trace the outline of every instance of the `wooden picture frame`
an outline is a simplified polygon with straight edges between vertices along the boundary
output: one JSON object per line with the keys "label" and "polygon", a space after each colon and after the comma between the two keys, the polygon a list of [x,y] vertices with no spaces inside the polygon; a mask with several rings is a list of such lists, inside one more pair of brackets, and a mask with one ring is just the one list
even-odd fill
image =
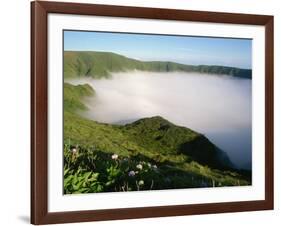
{"label": "wooden picture frame", "polygon": [[[274,199],[273,192],[273,16],[224,13],[196,11],[167,9],[133,7],[101,5],[55,2],[35,1],[31,3],[31,224],[45,224],[78,222],[108,220],[172,216],[198,214],[219,213],[245,211],[268,210],[273,209],[273,203]],[[48,24],[48,14],[52,13],[96,16],[155,19],[178,21],[188,21],[233,24],[254,25],[261,25],[265,27],[265,120],[265,200],[232,202],[180,205],[168,206],[127,208],[115,209],[62,212],[49,212],[48,209],[48,54],[48,34],[47,30]]]}

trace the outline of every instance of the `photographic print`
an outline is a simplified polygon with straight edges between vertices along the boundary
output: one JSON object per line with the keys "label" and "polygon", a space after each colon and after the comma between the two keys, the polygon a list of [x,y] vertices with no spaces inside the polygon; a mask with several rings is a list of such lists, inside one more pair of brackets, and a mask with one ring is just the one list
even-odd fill
{"label": "photographic print", "polygon": [[270,15],[199,11],[174,9],[57,2],[37,1],[31,3],[31,79],[30,83],[31,131],[31,224],[75,223],[90,221],[130,219],[265,210],[272,210],[274,206],[274,128],[274,17]]}
{"label": "photographic print", "polygon": [[64,194],[140,191],[172,189],[207,188],[234,186],[250,186],[252,182],[252,39],[187,36],[103,32],[63,30],[63,43],[64,81],[63,85],[64,147]]}

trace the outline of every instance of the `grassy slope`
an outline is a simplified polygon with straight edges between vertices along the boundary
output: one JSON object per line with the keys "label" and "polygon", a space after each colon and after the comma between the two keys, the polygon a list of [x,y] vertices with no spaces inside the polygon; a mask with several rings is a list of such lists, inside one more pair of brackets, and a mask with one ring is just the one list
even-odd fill
{"label": "grassy slope", "polygon": [[91,96],[95,94],[95,92],[90,85],[86,84],[84,85],[80,85],[74,86],[70,84],[66,83],[64,83],[64,111],[69,112],[67,111],[72,112],[76,110],[85,110],[87,109],[85,105],[81,102],[81,99],[84,97]]}
{"label": "grassy slope", "polygon": [[[204,177],[213,180],[222,185],[235,185],[239,179],[241,185],[251,183],[242,176],[230,169],[231,163],[227,157],[204,136],[187,128],[177,126],[158,116],[139,120],[131,124],[123,126],[113,125],[101,123],[86,119],[75,113],[76,110],[86,109],[86,106],[81,102],[81,98],[94,94],[94,91],[87,85],[74,86],[69,84],[64,84],[64,103],[65,107],[64,114],[64,135],[65,143],[71,142],[72,145],[78,145],[88,150],[92,148],[102,151],[104,153],[116,153],[121,156],[125,157],[140,156],[144,157],[155,163],[165,165],[168,175],[171,170],[177,172],[176,175],[180,172],[185,172],[184,175],[192,173],[198,177]],[[170,166],[169,170],[167,170],[167,166]],[[221,160],[224,155],[224,161]]]}
{"label": "grassy slope", "polygon": [[236,77],[247,78],[251,78],[252,71],[247,69],[243,69],[231,67],[220,66],[202,65],[197,65],[199,66],[181,64],[173,62],[155,61],[146,62],[128,58],[124,56],[118,54],[107,52],[81,51],[64,51],[64,76],[67,78],[79,76],[90,76],[96,78],[106,77],[110,77],[110,72],[123,72],[125,71],[136,70],[158,72],[170,72],[174,71],[193,72],[205,73],[212,74],[216,74],[231,75]]}

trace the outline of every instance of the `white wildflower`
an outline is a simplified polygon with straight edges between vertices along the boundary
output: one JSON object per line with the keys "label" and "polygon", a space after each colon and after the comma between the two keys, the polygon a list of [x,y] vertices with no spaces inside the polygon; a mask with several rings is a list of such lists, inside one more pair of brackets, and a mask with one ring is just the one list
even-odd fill
{"label": "white wildflower", "polygon": [[138,168],[140,170],[144,169],[142,168],[144,167],[140,164],[139,164],[135,167]]}
{"label": "white wildflower", "polygon": [[137,183],[141,186],[142,185],[144,185],[144,181],[142,180],[141,180]]}
{"label": "white wildflower", "polygon": [[155,169],[159,168],[156,166],[158,165],[156,165],[151,166]]}
{"label": "white wildflower", "polygon": [[71,151],[73,154],[77,153],[77,150],[74,146],[72,149],[71,147]]}
{"label": "white wildflower", "polygon": [[110,157],[114,160],[117,160],[118,159],[118,155],[116,154],[114,154]]}
{"label": "white wildflower", "polygon": [[129,171],[128,176],[132,177],[135,176],[136,173],[133,171]]}

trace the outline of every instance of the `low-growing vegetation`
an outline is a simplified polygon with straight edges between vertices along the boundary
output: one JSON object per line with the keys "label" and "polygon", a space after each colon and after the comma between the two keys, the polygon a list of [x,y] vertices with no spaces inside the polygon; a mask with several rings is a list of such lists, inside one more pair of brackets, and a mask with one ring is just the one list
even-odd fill
{"label": "low-growing vegetation", "polygon": [[64,193],[69,194],[86,193],[105,192],[132,191],[147,190],[175,189],[184,188],[212,187],[242,185],[247,185],[248,182],[239,177],[237,173],[215,171],[194,162],[185,164],[186,170],[178,168],[176,166],[164,163],[158,163],[141,155],[129,157],[125,157],[115,154],[105,153],[94,148],[84,148],[65,144],[64,151]]}

